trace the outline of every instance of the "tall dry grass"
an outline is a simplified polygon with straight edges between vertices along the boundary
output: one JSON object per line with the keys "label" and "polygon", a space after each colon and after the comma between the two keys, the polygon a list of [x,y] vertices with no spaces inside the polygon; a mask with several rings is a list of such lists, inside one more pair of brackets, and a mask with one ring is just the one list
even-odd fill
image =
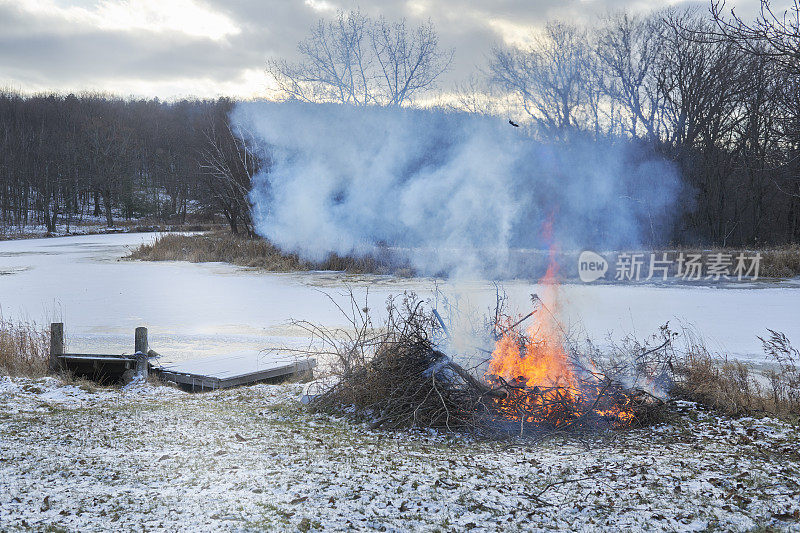
{"label": "tall dry grass", "polygon": [[800,353],[784,334],[769,330],[769,335],[761,340],[766,358],[774,367],[764,372],[756,371],[753,366],[742,362],[723,359],[711,353],[703,342],[694,336],[687,336],[686,347],[673,358],[673,383],[671,394],[676,397],[697,402],[707,407],[733,416],[767,414],[797,420],[800,416]]}
{"label": "tall dry grass", "polygon": [[[356,274],[368,273],[413,276],[415,271],[407,263],[403,263],[387,252],[371,257],[361,258],[331,254],[323,261],[315,263],[303,260],[295,254],[283,252],[267,240],[234,235],[227,231],[215,231],[206,233],[189,235],[166,234],[157,238],[153,243],[141,245],[128,256],[132,259],[158,261],[221,262],[279,272],[318,270],[343,271]],[[800,275],[800,245],[789,245],[761,251],[759,278],[791,277]],[[722,252],[734,254],[739,252],[732,249],[721,249],[705,250],[689,248],[682,248],[675,250],[664,250],[656,253],[666,252],[673,261],[679,252],[700,254],[706,257],[712,253]],[[546,255],[524,257],[524,268],[530,268],[539,261],[544,273]],[[574,265],[578,258],[570,253],[565,253],[559,261],[566,265]],[[563,273],[569,277],[577,273],[568,269]],[[674,264],[671,276],[676,274]],[[749,258],[755,251],[746,253]]]}
{"label": "tall dry grass", "polygon": [[49,335],[48,330],[33,323],[23,322],[17,322],[0,317],[0,373],[15,376],[41,377],[48,372],[49,356]]}
{"label": "tall dry grass", "polygon": [[722,247],[712,247],[707,249],[692,247],[679,247],[672,249],[663,249],[654,251],[658,255],[668,253],[668,259],[673,261],[671,275],[676,275],[677,266],[676,262],[678,253],[691,254],[700,254],[703,258],[702,263],[707,264],[711,255],[722,253],[731,255],[734,262],[739,253],[744,253],[746,258],[751,258],[758,252],[760,256],[758,278],[787,278],[800,276],[800,244],[787,244],[769,248],[745,250],[740,248]]}
{"label": "tall dry grass", "polygon": [[316,263],[303,260],[295,254],[285,253],[267,240],[234,235],[228,232],[213,232],[193,235],[167,234],[159,237],[150,244],[142,244],[129,255],[130,259],[158,261],[223,262],[241,266],[258,268],[270,271],[279,272],[318,270],[343,271],[359,274],[367,273],[386,274],[392,273],[404,275],[410,272],[392,265],[388,259],[344,257],[332,253],[326,260]]}
{"label": "tall dry grass", "polygon": [[224,262],[249,267],[255,267],[275,271],[308,270],[306,266],[295,254],[285,254],[266,240],[239,237],[227,232],[215,232],[195,235],[175,234],[167,234],[157,237],[151,244],[143,244],[131,252],[128,258],[141,260],[158,261]]}
{"label": "tall dry grass", "polygon": [[777,278],[784,277],[791,277],[800,276],[800,244],[792,244],[781,247],[769,249],[762,251],[762,262],[760,272],[760,276]]}

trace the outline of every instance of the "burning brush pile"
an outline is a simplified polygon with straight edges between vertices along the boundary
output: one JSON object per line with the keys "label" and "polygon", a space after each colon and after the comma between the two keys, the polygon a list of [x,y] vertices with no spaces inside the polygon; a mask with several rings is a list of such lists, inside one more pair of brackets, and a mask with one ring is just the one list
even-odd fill
{"label": "burning brush pile", "polygon": [[369,419],[373,428],[421,427],[466,432],[485,437],[538,434],[543,432],[635,427],[649,424],[658,419],[664,403],[645,389],[666,372],[666,349],[673,335],[665,330],[662,339],[654,347],[638,344],[630,348],[622,363],[591,348],[581,352],[573,347],[549,306],[538,296],[533,297],[534,309],[526,316],[513,318],[503,314],[499,303],[493,324],[494,348],[477,368],[465,368],[439,348],[448,334],[444,322],[413,294],[405,294],[401,300],[390,299],[387,306],[388,318],[381,328],[373,328],[367,307],[357,305],[351,295],[351,328],[347,331],[330,331],[308,323],[300,323],[319,339],[325,347],[323,351],[335,360],[332,380],[311,400],[311,407],[326,411],[347,412]]}
{"label": "burning brush pile", "polygon": [[[655,418],[664,402],[644,389],[625,385],[631,381],[629,373],[622,371],[624,364],[614,364],[608,360],[600,362],[603,355],[594,350],[597,360],[591,359],[572,346],[560,325],[543,302],[534,294],[535,310],[527,316],[510,324],[508,318],[497,324],[496,343],[482,380],[500,394],[487,408],[493,423],[513,422],[521,435],[528,429],[562,430],[575,429],[620,428],[650,424]],[[640,349],[635,364],[637,374],[655,371],[662,375],[665,368],[660,355],[651,358],[659,349],[652,350]],[[525,319],[532,323],[526,328],[519,327]]]}
{"label": "burning brush pile", "polygon": [[331,331],[309,323],[299,323],[324,345],[323,353],[334,360],[333,378],[313,400],[313,406],[323,410],[347,410],[370,417],[373,428],[421,427],[465,431],[486,436],[531,434],[537,432],[636,427],[656,421],[664,402],[649,391],[668,380],[670,361],[669,346],[674,335],[665,327],[651,344],[628,343],[623,349],[618,348],[607,354],[589,344],[577,348],[557,318],[558,292],[555,261],[551,265],[539,283],[543,290],[542,296],[532,295],[532,310],[524,316],[512,317],[505,312],[506,298],[498,295],[493,319],[483,328],[494,349],[476,348],[487,356],[471,369],[459,364],[461,354],[438,348],[453,346],[449,331],[438,312],[429,310],[414,294],[405,294],[401,301],[390,299],[387,306],[388,317],[383,327],[373,327],[367,305],[358,306],[351,292],[351,311],[340,308],[353,326],[347,331]]}

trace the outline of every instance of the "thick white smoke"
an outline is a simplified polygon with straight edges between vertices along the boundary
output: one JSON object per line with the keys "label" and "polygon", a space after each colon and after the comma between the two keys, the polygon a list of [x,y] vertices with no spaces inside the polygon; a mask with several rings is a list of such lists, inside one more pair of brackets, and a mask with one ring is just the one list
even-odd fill
{"label": "thick white smoke", "polygon": [[264,150],[265,168],[255,179],[251,195],[256,231],[282,248],[312,260],[321,260],[331,253],[364,255],[386,247],[410,261],[421,273],[492,277],[519,275],[509,258],[518,250],[544,246],[540,228],[548,217],[553,217],[555,241],[563,248],[617,248],[653,244],[665,237],[681,187],[679,177],[671,164],[627,140],[598,141],[575,136],[570,142],[539,142],[499,119],[441,111],[259,102],[238,104],[231,121],[251,133]]}

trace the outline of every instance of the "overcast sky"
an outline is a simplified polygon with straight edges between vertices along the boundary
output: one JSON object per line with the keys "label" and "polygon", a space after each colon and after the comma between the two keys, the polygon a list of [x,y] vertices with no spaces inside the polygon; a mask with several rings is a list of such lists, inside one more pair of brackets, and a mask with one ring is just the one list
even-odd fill
{"label": "overcast sky", "polygon": [[[464,79],[485,63],[486,55],[494,43],[522,41],[532,28],[551,18],[589,20],[613,10],[643,12],[677,3],[664,0],[383,0],[358,2],[339,0],[0,0],[0,87],[26,92],[45,91],[102,91],[121,95],[156,96],[167,99],[183,96],[212,96],[264,97],[269,83],[264,68],[267,57],[297,58],[296,46],[318,19],[333,17],[338,9],[357,8],[369,15],[383,15],[390,19],[407,18],[411,23],[432,20],[440,33],[442,46],[456,49],[452,69],[442,81],[443,90]],[[728,0],[743,15],[754,15],[757,0]],[[707,2],[697,3],[707,10]]]}

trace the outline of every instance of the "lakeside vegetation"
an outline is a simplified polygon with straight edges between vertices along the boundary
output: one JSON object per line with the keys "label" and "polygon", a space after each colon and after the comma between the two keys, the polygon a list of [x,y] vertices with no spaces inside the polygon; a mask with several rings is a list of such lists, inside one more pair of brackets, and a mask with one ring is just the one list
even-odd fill
{"label": "lakeside vegetation", "polygon": [[48,371],[50,342],[49,331],[45,328],[34,323],[15,321],[0,316],[0,375],[23,376],[36,378],[46,375]]}
{"label": "lakeside vegetation", "polygon": [[[324,261],[316,263],[300,259],[296,254],[286,253],[263,238],[234,235],[227,231],[215,231],[193,235],[167,234],[158,237],[150,243],[143,244],[131,252],[129,259],[156,261],[223,262],[239,266],[256,268],[277,272],[319,270],[342,271],[353,273],[393,274],[404,277],[414,276],[417,272],[406,262],[400,262],[387,254],[378,258],[370,257],[358,258],[351,256],[344,257],[332,254]],[[788,278],[800,276],[800,245],[787,245],[762,250],[759,272],[759,278]],[[741,250],[716,248],[712,249],[680,248],[675,250],[670,249],[656,250],[657,254],[666,252],[674,255],[678,253],[707,255],[720,252],[733,253]],[[564,265],[577,262],[577,254],[563,254],[563,259],[558,261]],[[542,254],[537,259],[542,274],[546,268],[547,254]],[[563,268],[561,273],[571,278],[574,274]]]}
{"label": "lakeside vegetation", "polygon": [[356,274],[394,274],[402,276],[410,276],[413,272],[407,267],[393,265],[388,259],[344,257],[331,253],[325,261],[313,262],[301,259],[295,254],[284,252],[266,240],[259,237],[251,237],[236,235],[226,231],[218,231],[194,235],[166,234],[158,237],[151,243],[142,244],[130,253],[129,259],[156,261],[186,261],[195,263],[206,262],[223,262],[239,266],[256,268],[274,272],[308,271],[313,270],[340,271]]}

